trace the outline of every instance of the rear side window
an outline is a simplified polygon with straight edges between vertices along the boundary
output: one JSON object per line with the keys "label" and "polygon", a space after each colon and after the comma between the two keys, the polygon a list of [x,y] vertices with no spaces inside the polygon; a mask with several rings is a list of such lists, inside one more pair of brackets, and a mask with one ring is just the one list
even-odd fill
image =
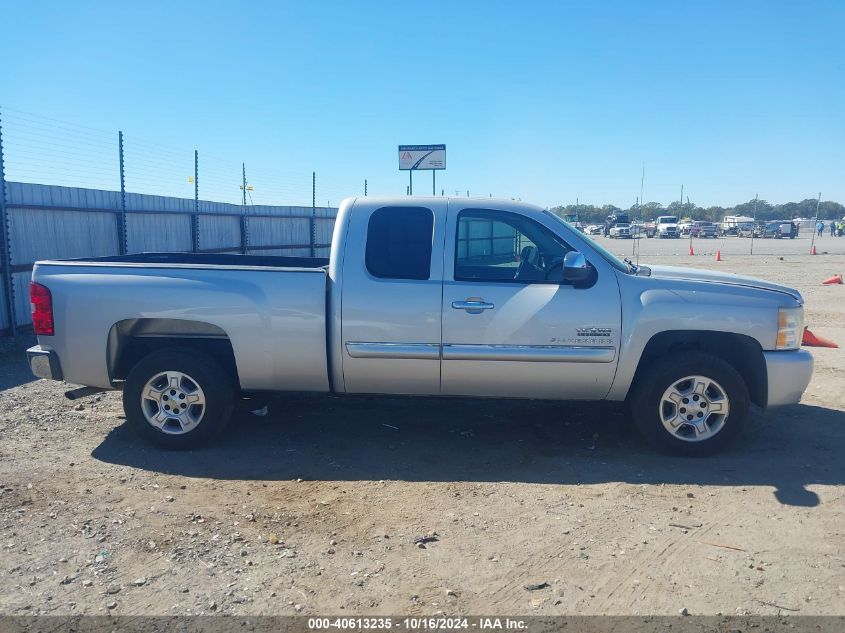
{"label": "rear side window", "polygon": [[428,280],[430,275],[434,217],[430,209],[419,207],[383,207],[375,211],[370,217],[368,226],[365,261],[368,272],[377,278]]}

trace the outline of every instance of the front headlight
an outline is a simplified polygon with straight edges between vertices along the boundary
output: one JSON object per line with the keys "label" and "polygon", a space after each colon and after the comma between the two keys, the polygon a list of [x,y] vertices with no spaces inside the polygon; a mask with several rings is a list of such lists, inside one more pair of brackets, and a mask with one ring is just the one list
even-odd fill
{"label": "front headlight", "polygon": [[803,307],[798,307],[794,308],[779,308],[778,313],[778,328],[776,342],[776,350],[788,350],[797,349],[801,346],[803,331]]}

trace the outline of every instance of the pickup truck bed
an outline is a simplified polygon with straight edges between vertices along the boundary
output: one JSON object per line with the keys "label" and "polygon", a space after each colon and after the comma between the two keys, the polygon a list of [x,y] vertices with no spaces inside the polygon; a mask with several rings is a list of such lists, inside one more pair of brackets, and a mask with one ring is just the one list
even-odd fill
{"label": "pickup truck bed", "polygon": [[[281,384],[292,390],[327,391],[329,387],[326,354],[326,259],[226,254],[148,253],[131,255],[38,262],[33,274],[51,289],[58,330],[50,342],[59,358],[76,360],[62,363],[62,378],[67,382],[112,389],[114,376],[121,374],[119,351],[128,339],[164,339],[175,336],[194,339],[218,339],[231,347],[242,389],[250,391],[277,390]],[[107,364],[98,353],[107,339]]]}

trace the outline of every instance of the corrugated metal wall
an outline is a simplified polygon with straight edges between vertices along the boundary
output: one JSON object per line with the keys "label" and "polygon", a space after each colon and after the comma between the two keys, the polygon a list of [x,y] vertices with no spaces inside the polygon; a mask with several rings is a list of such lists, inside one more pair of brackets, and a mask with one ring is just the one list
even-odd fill
{"label": "corrugated metal wall", "polygon": [[[7,211],[10,229],[11,259],[16,325],[27,325],[31,322],[28,290],[32,263],[42,259],[112,255],[120,253],[120,192],[12,182],[7,182]],[[195,208],[193,199],[126,193],[127,252],[174,251],[192,251],[192,218]],[[279,206],[248,206],[246,210],[248,252],[296,256],[310,256],[311,207]],[[200,200],[197,226],[200,251],[217,251],[240,252],[242,242],[241,221],[245,209],[238,205]],[[337,208],[317,207],[314,222],[318,258],[328,256]],[[0,294],[0,330],[9,330],[5,295]]]}

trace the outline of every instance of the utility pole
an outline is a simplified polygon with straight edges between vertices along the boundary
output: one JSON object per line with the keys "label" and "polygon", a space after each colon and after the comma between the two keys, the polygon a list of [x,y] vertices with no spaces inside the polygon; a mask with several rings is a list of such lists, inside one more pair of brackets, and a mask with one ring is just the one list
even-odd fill
{"label": "utility pole", "polygon": [[247,183],[245,169],[245,163],[242,163],[242,188],[243,192],[242,201],[242,214],[240,219],[241,249],[242,254],[247,254],[249,247],[248,224],[246,213],[246,201]]}
{"label": "utility pole", "polygon": [[246,213],[246,208],[247,186],[247,182],[245,170],[245,163],[242,163],[242,204],[244,216]]}
{"label": "utility pole", "polygon": [[753,211],[753,218],[751,234],[750,249],[750,255],[753,255],[754,236],[756,227],[756,214],[758,199],[758,194],[755,194],[754,204]]}
{"label": "utility pole", "polygon": [[[811,254],[814,247],[814,243],[815,237],[818,231],[817,226],[818,226],[818,222],[820,206],[821,192],[819,192],[818,196],[815,220],[814,224],[812,228],[813,229],[811,243]],[[2,155],[0,152],[0,162],[2,159]]]}
{"label": "utility pole", "polygon": [[[641,212],[642,203],[644,200],[644,173],[645,175],[644,161],[642,164],[641,185],[641,189],[637,207],[638,213],[638,218],[640,225],[642,222],[642,210]],[[635,239],[634,244],[632,248],[632,254],[636,254],[636,264],[638,267],[639,251],[639,241]]]}

